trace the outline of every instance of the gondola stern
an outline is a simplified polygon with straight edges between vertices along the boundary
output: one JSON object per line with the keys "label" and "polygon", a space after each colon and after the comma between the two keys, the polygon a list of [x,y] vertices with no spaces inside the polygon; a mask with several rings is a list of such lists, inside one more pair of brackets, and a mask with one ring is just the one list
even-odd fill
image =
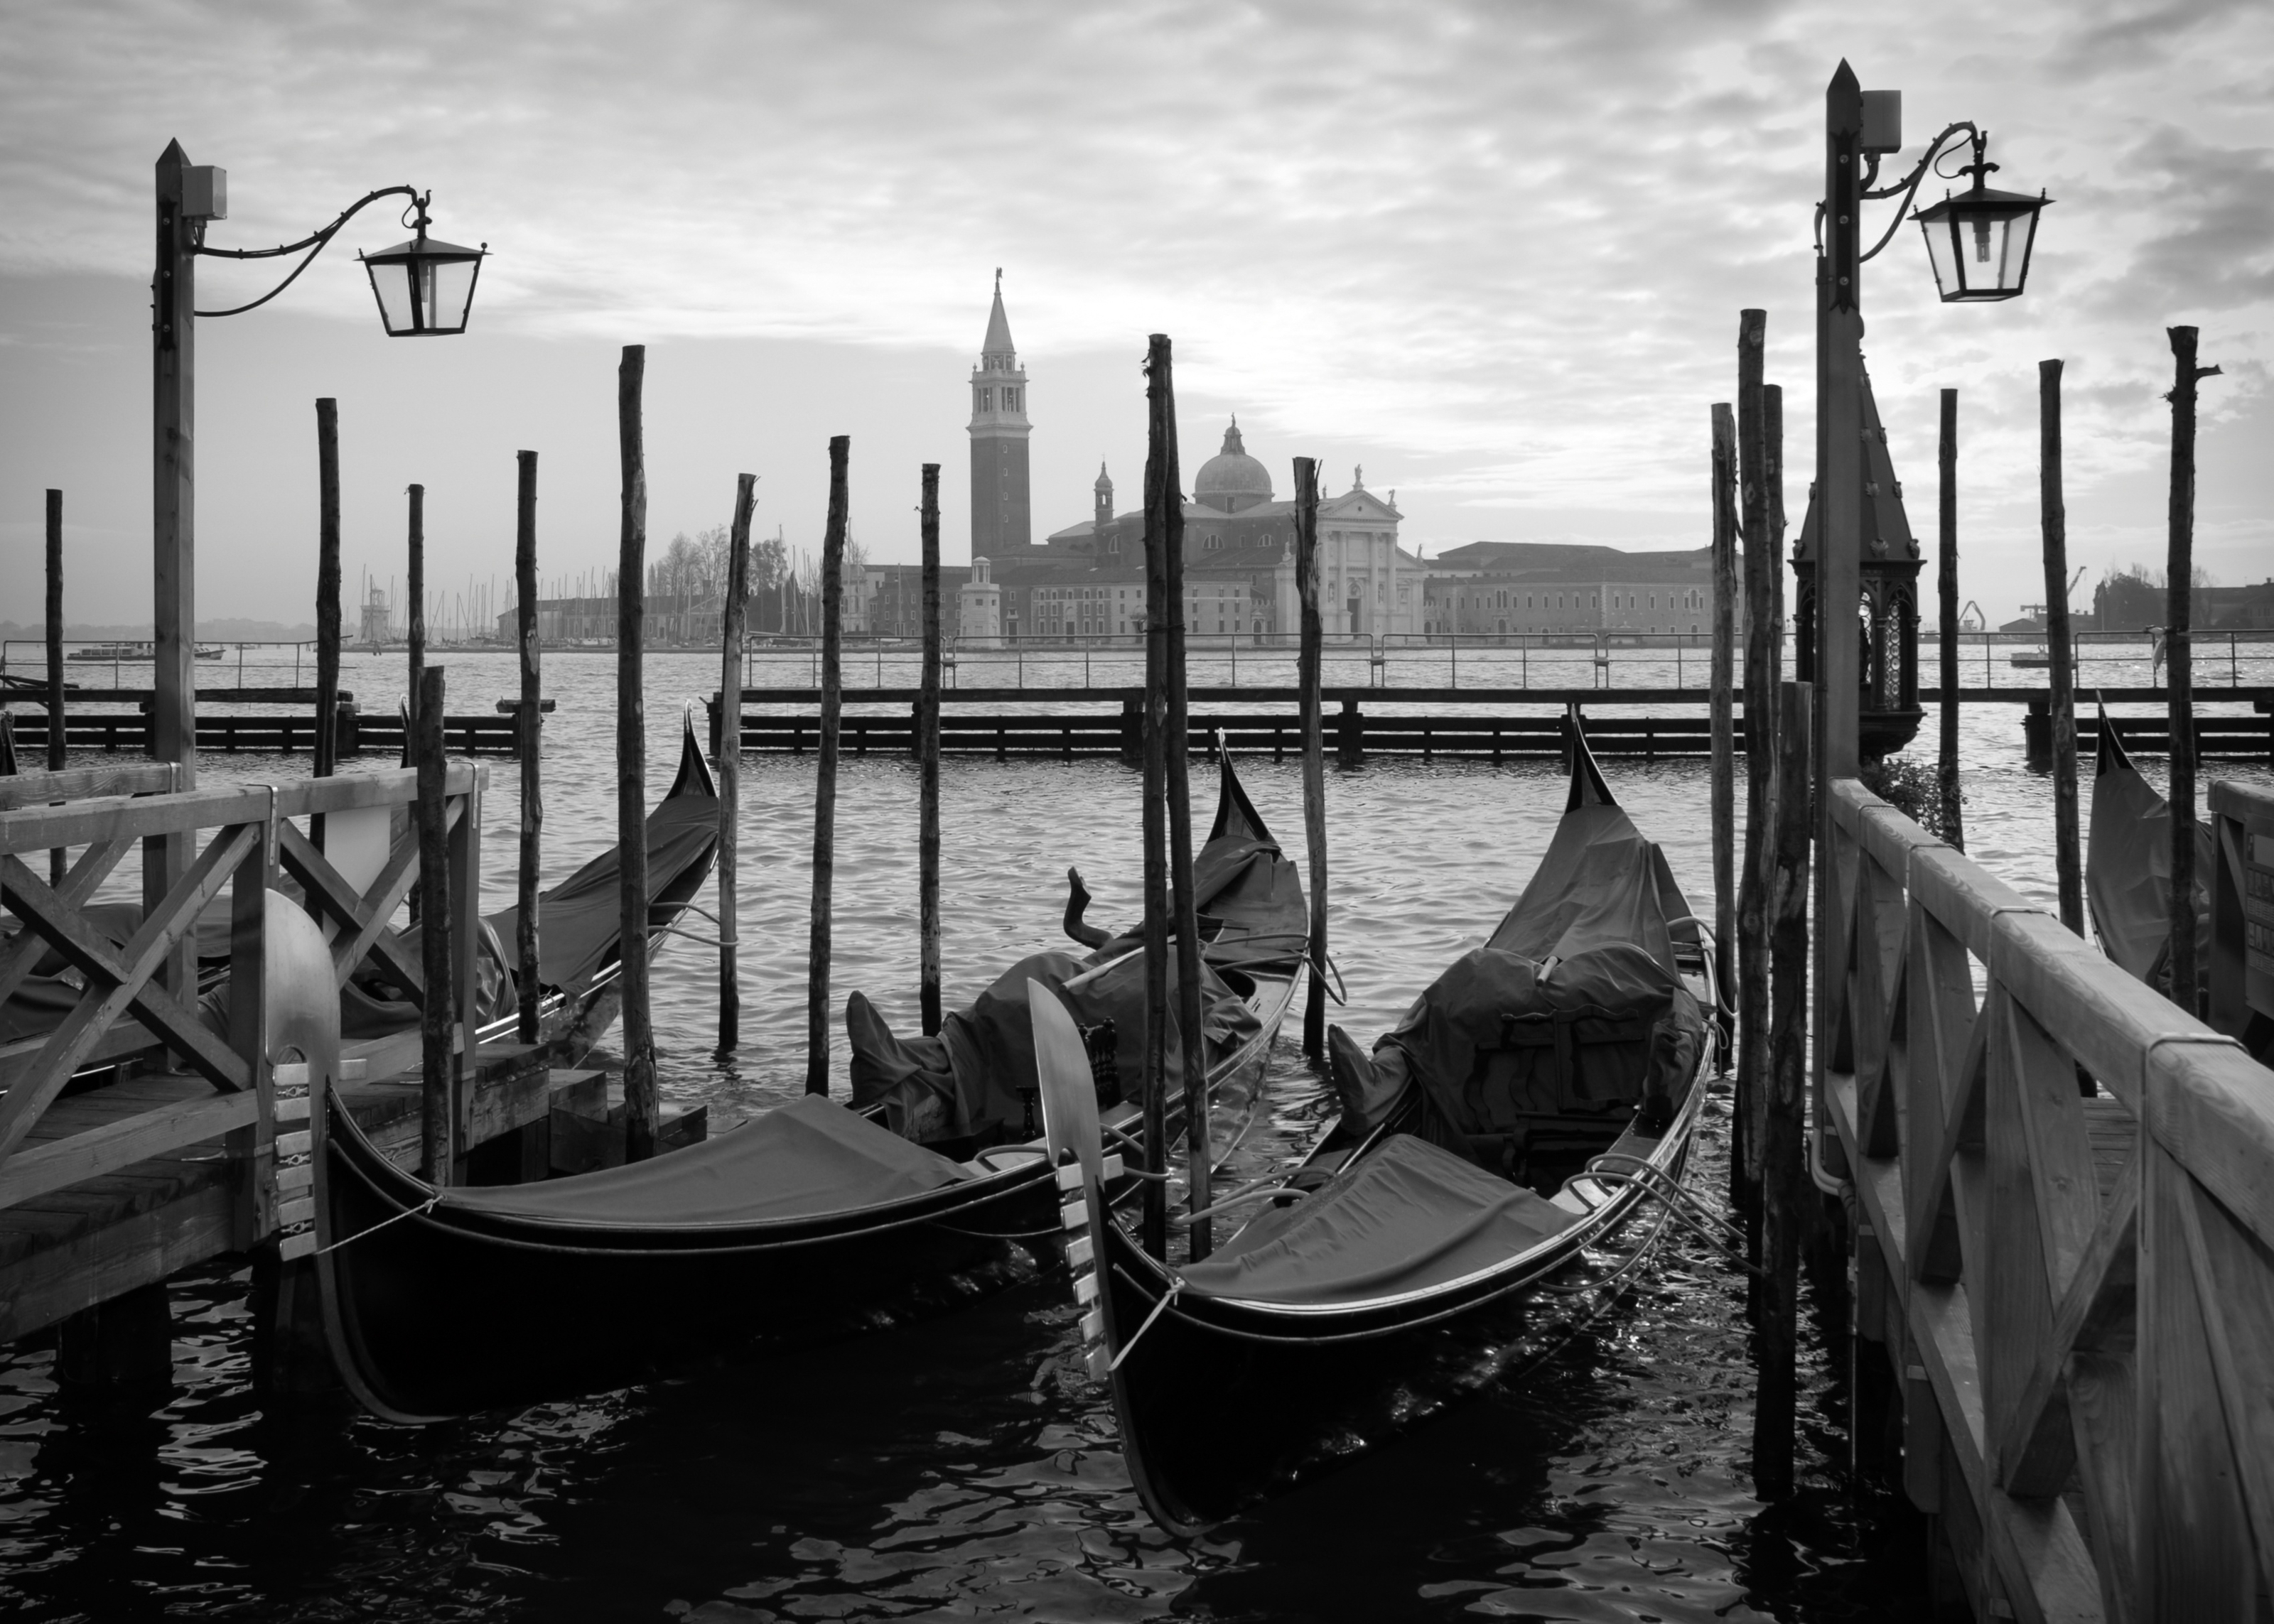
{"label": "gondola stern", "polygon": [[700,746],[694,721],[694,706],[690,703],[682,708],[682,748],[676,775],[664,799],[668,800],[688,795],[715,800],[718,796],[716,782],[710,764]]}
{"label": "gondola stern", "polygon": [[1219,768],[1219,803],[1207,840],[1213,841],[1238,832],[1234,826],[1234,819],[1243,822],[1252,837],[1266,840],[1273,838],[1268,826],[1253,804],[1234,769],[1220,729],[1215,735]]}

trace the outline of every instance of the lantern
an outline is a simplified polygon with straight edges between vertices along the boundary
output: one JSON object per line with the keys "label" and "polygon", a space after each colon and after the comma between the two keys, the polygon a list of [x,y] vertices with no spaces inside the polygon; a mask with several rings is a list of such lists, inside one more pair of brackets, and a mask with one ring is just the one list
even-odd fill
{"label": "lantern", "polygon": [[1946,303],[1997,301],[2016,297],[2023,291],[2038,213],[2052,200],[1988,188],[1977,169],[1973,187],[1914,213],[1923,229],[1942,300]]}
{"label": "lantern", "polygon": [[465,329],[480,263],[487,248],[471,249],[429,237],[424,199],[420,199],[416,237],[412,241],[359,257],[366,267],[387,333],[392,337],[461,335]]}

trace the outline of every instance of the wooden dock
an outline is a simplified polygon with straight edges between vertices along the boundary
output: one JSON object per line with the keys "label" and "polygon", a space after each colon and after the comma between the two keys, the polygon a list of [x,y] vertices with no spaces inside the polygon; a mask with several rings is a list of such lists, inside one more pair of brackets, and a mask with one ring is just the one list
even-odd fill
{"label": "wooden dock", "polygon": [[[74,1368],[112,1372],[165,1365],[164,1282],[177,1273],[224,1255],[252,1253],[270,1267],[312,1248],[308,1110],[309,1056],[287,1047],[267,1025],[269,909],[306,907],[333,929],[335,986],[386,946],[380,933],[418,877],[415,847],[343,874],[304,832],[310,817],[386,816],[414,797],[416,773],[396,770],[269,786],[174,792],[171,764],[143,763],[0,778],[0,902],[24,929],[0,942],[0,999],[15,991],[49,950],[80,973],[79,1002],[54,1028],[0,1045],[0,1342],[58,1327]],[[451,1110],[461,1181],[502,1184],[621,1162],[624,1154],[624,1107],[603,1072],[561,1068],[538,1046],[480,1041],[471,1019],[459,1020]],[[419,1160],[419,1032],[341,1043],[335,1079],[350,1109],[399,1163]],[[171,836],[205,837],[203,850],[124,948],[87,929],[75,912],[123,860],[163,846]],[[459,762],[446,771],[456,883],[478,888],[479,819],[487,768]],[[217,1021],[196,996],[195,928],[217,898],[231,920],[225,1015]],[[666,1144],[701,1139],[706,1124],[699,1109],[666,1124]],[[38,877],[58,846],[74,854],[60,885]],[[387,961],[414,1002],[424,998],[416,965]],[[308,901],[291,901],[275,887],[287,875]]]}
{"label": "wooden dock", "polygon": [[[218,753],[312,754],[317,740],[313,688],[244,688],[199,690],[200,704],[274,708],[277,714],[221,715],[201,710],[195,718],[198,748]],[[151,738],[153,695],[148,689],[101,688],[71,690],[66,695],[65,735],[67,749],[147,755]],[[335,713],[335,755],[342,760],[367,754],[399,756],[404,745],[400,715],[361,713],[350,694],[343,694]],[[513,757],[519,742],[511,702],[501,702],[501,714],[446,717],[446,745],[455,755]],[[45,748],[49,726],[43,704],[34,707],[33,690],[13,688],[4,696],[14,704],[16,737],[20,749]],[[129,705],[132,710],[87,710],[82,705]]]}
{"label": "wooden dock", "polygon": [[[1597,755],[1626,758],[1703,758],[1711,752],[1710,695],[1702,688],[1344,687],[1322,688],[1327,735],[1341,766],[1356,766],[1370,757],[1561,758],[1564,750],[1564,708],[1580,705]],[[1140,748],[1141,694],[1127,688],[987,686],[943,690],[940,725],[943,752],[999,759],[1111,756],[1134,763]],[[1276,761],[1300,749],[1298,688],[1240,686],[1192,688],[1191,748],[1211,749],[1218,734],[1234,753],[1269,753]],[[840,740],[847,755],[915,754],[919,691],[904,687],[846,688]],[[744,688],[740,721],[743,749],[800,755],[818,746],[818,688]],[[2274,687],[2215,690],[2217,698],[2254,703],[2255,714],[2196,717],[2199,756],[2274,762]],[[2032,766],[2050,763],[2050,704],[2044,689],[1983,688],[1962,689],[1962,702],[2019,707],[2025,750]],[[2136,754],[2166,753],[2169,724],[2158,717],[2116,718],[2120,735]],[[2163,689],[2105,689],[2110,704],[2162,703]],[[712,751],[720,740],[719,700],[715,692],[706,703]],[[2080,740],[2097,741],[2097,720],[2080,716]],[[1747,748],[1741,703],[1735,725],[1736,748]],[[1928,689],[1922,701],[1938,703],[1939,691]]]}

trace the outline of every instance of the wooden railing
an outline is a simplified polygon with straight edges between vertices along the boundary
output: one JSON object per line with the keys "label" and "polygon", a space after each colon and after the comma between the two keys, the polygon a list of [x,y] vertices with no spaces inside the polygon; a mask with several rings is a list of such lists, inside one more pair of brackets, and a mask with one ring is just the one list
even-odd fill
{"label": "wooden railing", "polygon": [[2260,1617],[2274,1584],[2274,1071],[2116,966],[2043,910],[1848,779],[1832,783],[1834,840],[1824,920],[1840,950],[1818,1041],[1829,1042],[1817,1119],[1824,1177],[1853,1178],[1858,1336],[1886,1344],[1903,1404],[1904,1487],[1948,1532],[1977,1617],[2208,1620]]}
{"label": "wooden railing", "polygon": [[[305,908],[328,940],[330,997],[368,958],[415,1004],[425,998],[419,960],[398,947],[386,928],[418,877],[417,842],[400,829],[416,793],[416,773],[399,770],[261,786],[135,794],[169,784],[166,768],[136,767],[0,778],[0,903],[23,929],[0,945],[0,1002],[19,989],[49,950],[78,974],[79,998],[55,1028],[0,1047],[0,1210],[219,1139],[242,1169],[230,1249],[240,1249],[305,1217],[305,1169],[280,1182],[277,1174],[279,1024],[268,1004],[270,908]],[[80,912],[129,853],[162,847],[169,836],[203,846],[123,947],[87,924]],[[486,770],[459,762],[446,769],[454,912],[471,916],[478,894],[478,803]],[[230,929],[225,1020],[201,1007],[191,947],[201,914],[226,892]],[[180,1071],[181,1086],[105,1114],[102,1091],[82,1092],[100,1069],[126,1062],[146,1071]],[[474,1055],[471,929],[456,930],[456,955],[461,1071]],[[41,1129],[71,1085],[71,1130]],[[51,849],[72,854],[59,883],[42,877]],[[117,1289],[145,1283],[148,1269],[124,1261]],[[320,817],[326,825],[321,849],[302,824]],[[278,892],[288,883],[300,893],[296,906]],[[31,1328],[11,1312],[7,1334]]]}

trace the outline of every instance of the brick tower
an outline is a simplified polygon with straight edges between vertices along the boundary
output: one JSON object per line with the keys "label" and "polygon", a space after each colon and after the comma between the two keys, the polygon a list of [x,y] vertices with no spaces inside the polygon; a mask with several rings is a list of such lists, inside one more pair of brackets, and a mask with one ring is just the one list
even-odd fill
{"label": "brick tower", "polygon": [[1032,545],[1028,443],[1032,428],[1026,412],[1026,375],[1019,365],[1001,297],[999,267],[980,365],[971,373],[972,414],[968,431],[970,437],[971,551],[975,557],[1014,557]]}

